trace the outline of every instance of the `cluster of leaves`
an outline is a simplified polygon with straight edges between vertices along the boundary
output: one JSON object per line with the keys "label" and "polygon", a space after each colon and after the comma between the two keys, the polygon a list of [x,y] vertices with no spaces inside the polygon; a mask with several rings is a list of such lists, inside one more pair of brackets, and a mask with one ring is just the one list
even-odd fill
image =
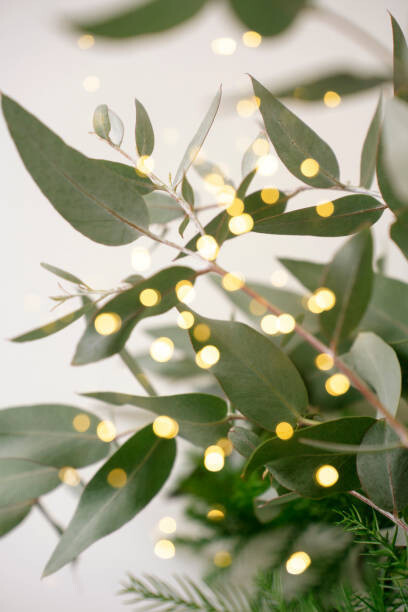
{"label": "cluster of leaves", "polygon": [[[207,273],[225,278],[227,273],[199,248],[200,233],[219,248],[226,240],[239,239],[230,228],[230,213],[224,209],[202,229],[192,187],[186,178],[216,116],[222,94],[219,90],[170,183],[132,166],[88,158],[72,148],[9,97],[2,95],[2,108],[10,134],[29,173],[60,215],[87,238],[108,246],[129,244],[142,235],[171,247],[206,267],[198,269],[179,265],[169,266],[148,278],[128,277],[119,289],[94,297],[94,292],[76,276],[49,265],[48,269],[73,284],[82,300],[81,308],[45,326],[14,338],[19,343],[49,336],[83,316],[87,326],[76,348],[73,365],[85,365],[120,354],[149,394],[144,396],[98,391],[86,395],[117,406],[128,404],[177,421],[180,437],[203,449],[229,435],[237,452],[245,457],[244,477],[265,469],[275,479],[269,501],[257,507],[257,520],[268,522],[277,505],[302,497],[316,499],[362,489],[359,497],[408,530],[400,514],[408,505],[406,478],[408,436],[401,406],[401,373],[407,372],[408,285],[373,271],[371,226],[379,220],[387,207],[396,217],[389,235],[407,258],[408,254],[408,188],[405,164],[408,151],[408,49],[402,32],[394,19],[394,98],[387,102],[384,121],[378,105],[362,150],[360,186],[353,187],[340,180],[339,166],[332,148],[256,80],[252,80],[266,132],[280,159],[305,189],[350,193],[330,202],[330,214],[320,215],[319,205],[286,212],[286,205],[293,195],[280,192],[274,204],[268,203],[262,190],[247,194],[256,171],[246,172],[236,192],[256,233],[333,237],[351,235],[327,265],[283,259],[282,263],[314,297],[322,286],[336,301],[319,315],[307,313],[301,294],[250,283],[227,295],[233,305],[247,316],[251,299],[275,315],[290,312],[292,334],[271,336],[241,322],[208,319],[181,303],[179,282],[194,284]],[[77,408],[62,406],[13,407],[0,412],[1,455],[0,486],[4,492],[0,509],[1,533],[5,533],[21,521],[39,497],[58,485],[61,469],[82,467],[111,455],[85,486],[76,511],[44,570],[47,576],[75,559],[87,547],[132,519],[155,496],[169,476],[176,453],[176,441],[156,434],[151,424],[130,436],[119,448],[97,435],[104,426],[95,416]],[[216,392],[157,396],[125,346],[133,332],[147,318],[161,315],[174,308],[188,312],[195,325],[187,330],[177,330],[183,356],[171,375],[181,377],[196,362],[208,339],[219,358],[206,365],[204,376],[219,384]],[[115,113],[102,104],[94,114],[95,133],[120,153],[124,126]],[[154,152],[154,132],[145,108],[136,101],[136,150],[141,160]],[[181,236],[193,222],[200,232],[182,246],[153,233],[151,224],[166,224],[176,217],[182,218]],[[327,377],[338,370],[352,387],[327,396]],[[330,374],[315,368],[316,353],[323,353],[333,361]],[[338,479],[328,483],[320,482],[316,473],[327,464]],[[108,314],[117,323],[108,333],[101,333],[96,322]],[[285,439],[274,433],[282,422],[293,433]],[[198,324],[208,330],[206,341],[194,333]],[[376,171],[381,193],[369,191]],[[152,303],[141,298],[146,291],[156,296]],[[244,427],[230,426],[237,418],[245,423]],[[259,316],[251,315],[258,326]]]}

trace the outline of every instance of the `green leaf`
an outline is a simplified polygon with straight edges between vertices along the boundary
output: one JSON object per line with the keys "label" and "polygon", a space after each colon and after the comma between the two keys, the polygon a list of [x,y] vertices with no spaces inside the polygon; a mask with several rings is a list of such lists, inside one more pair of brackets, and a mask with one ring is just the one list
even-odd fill
{"label": "green leaf", "polygon": [[[72,363],[74,365],[82,365],[95,362],[118,353],[124,346],[134,328],[139,321],[144,318],[158,315],[166,312],[179,302],[174,288],[180,280],[187,280],[194,282],[196,274],[194,270],[184,267],[172,267],[163,270],[133,287],[121,293],[108,302],[94,314],[78,344]],[[112,313],[119,317],[118,330],[108,335],[100,335],[95,329],[95,318],[104,313]],[[146,289],[151,289],[157,292],[159,300],[157,304],[152,306],[144,306],[140,300],[140,294]]]}
{"label": "green leaf", "polygon": [[[194,313],[196,323],[204,323],[210,328],[210,338],[205,344],[215,345],[220,352],[220,359],[211,369],[227,396],[237,410],[262,427],[268,430],[274,430],[277,424],[282,421],[294,423],[307,407],[308,401],[306,389],[302,380],[296,369],[288,357],[268,339],[245,324],[204,318]],[[192,327],[189,331],[194,350],[199,351],[204,345],[194,338]]]}
{"label": "green leaf", "polygon": [[180,224],[178,230],[179,235],[182,237],[183,237],[185,231],[189,223],[190,219],[187,215],[186,215]]}
{"label": "green leaf", "polygon": [[63,279],[69,282],[80,285],[84,287],[88,286],[80,279],[76,276],[57,267],[46,263],[39,264],[44,268],[50,272]]}
{"label": "green leaf", "polygon": [[394,417],[397,413],[401,392],[401,371],[398,359],[394,350],[380,338],[372,332],[362,332],[357,337],[351,348],[350,353],[351,363],[356,372],[375,390],[381,402]]}
{"label": "green leaf", "polygon": [[336,299],[335,306],[330,310],[323,312],[320,316],[322,329],[333,347],[350,335],[360,322],[368,306],[371,296],[373,281],[372,258],[373,247],[371,234],[369,230],[364,230],[351,238],[337,252],[328,267],[325,279],[325,286],[335,293]]}
{"label": "green leaf", "polygon": [[138,191],[140,195],[150,194],[150,193],[158,188],[156,186],[147,175],[143,175],[136,170],[135,167],[120,163],[106,160],[93,160],[101,166],[99,171],[102,172],[106,168],[118,174],[125,179],[129,179],[131,181],[131,185]]}
{"label": "green leaf", "polygon": [[381,137],[380,147],[377,164],[377,172],[380,189],[385,201],[396,214],[408,208],[408,177],[406,171],[406,161],[408,154],[408,103],[395,97],[387,103]]}
{"label": "green leaf", "polygon": [[342,97],[348,95],[357,93],[371,89],[391,80],[387,75],[381,75],[365,76],[343,71],[333,73],[325,74],[312,79],[308,79],[304,81],[300,78],[296,80],[294,85],[288,85],[274,92],[274,95],[279,98],[295,98],[296,100],[313,101],[322,101],[326,92],[330,91],[334,91]]}
{"label": "green leaf", "polygon": [[144,196],[144,200],[148,210],[151,224],[165,224],[184,215],[182,208],[168,195],[161,191],[155,191]]}
{"label": "green leaf", "polygon": [[394,65],[393,69],[394,89],[394,95],[404,100],[408,101],[408,46],[404,35],[399,25],[393,16],[391,14],[391,19],[393,35],[393,55]]}
{"label": "green leaf", "polygon": [[184,178],[182,182],[182,195],[185,200],[190,204],[191,208],[193,208],[195,203],[195,200],[194,191],[191,185],[186,176],[184,176]]}
{"label": "green leaf", "polygon": [[2,506],[9,506],[33,500],[57,487],[62,482],[59,478],[59,471],[56,467],[24,459],[12,458],[0,458],[0,497]]}
{"label": "green leaf", "polygon": [[[339,184],[339,169],[337,159],[331,148],[311,129],[256,80],[251,76],[255,95],[260,98],[260,109],[267,133],[279,157],[291,173],[304,182],[314,187],[329,188]],[[306,176],[301,169],[302,163],[310,158],[319,164],[314,176]]]}
{"label": "green leaf", "polygon": [[235,450],[240,454],[245,457],[249,457],[259,444],[260,440],[259,436],[252,431],[246,428],[234,426],[229,432],[228,436],[231,441],[233,445]]}
{"label": "green leaf", "polygon": [[29,513],[32,508],[34,500],[24,502],[5,506],[5,505],[0,506],[0,537],[3,536],[21,523]]}
{"label": "green leaf", "polygon": [[[408,489],[406,476],[408,467],[408,450],[403,448],[377,453],[367,453],[359,454],[357,458],[357,469],[362,487],[372,501],[385,510],[393,512],[397,512],[405,508],[408,504]],[[372,425],[365,435],[362,442],[363,445],[387,445],[391,442],[399,441],[398,435],[381,420]]]}
{"label": "green leaf", "polygon": [[173,181],[173,186],[176,187],[182,181],[188,170],[196,158],[204,142],[213,123],[221,102],[222,89],[221,85],[208,111],[196,133],[188,146],[183,158],[178,168]]}
{"label": "green leaf", "polygon": [[192,18],[205,4],[207,0],[148,0],[142,4],[117,13],[102,19],[75,23],[74,26],[81,31],[103,37],[116,39],[127,38],[166,31]]}
{"label": "green leaf", "polygon": [[[359,486],[355,464],[355,454],[338,453],[316,448],[302,443],[300,439],[315,440],[352,444],[359,444],[368,428],[375,420],[369,417],[345,417],[298,430],[294,434],[289,440],[282,440],[275,438],[266,441],[257,448],[249,459],[245,469],[246,475],[262,466],[266,466],[281,485],[306,497],[319,498],[329,494],[350,490]],[[316,480],[315,475],[318,468],[327,464],[336,468],[339,474],[339,478],[335,485],[326,488],[319,485]]]}
{"label": "green leaf", "polygon": [[312,292],[314,291],[323,284],[323,279],[325,271],[325,265],[318,263],[301,260],[297,260],[286,258],[279,258],[280,263],[287,268],[288,271],[307,289]]}
{"label": "green leaf", "polygon": [[398,218],[392,225],[390,229],[390,235],[392,239],[397,245],[400,249],[406,258],[408,259],[408,209],[406,213],[400,214]]}
{"label": "green leaf", "polygon": [[225,420],[227,413],[227,406],[224,400],[218,397],[201,393],[194,393],[156,397],[147,397],[111,392],[94,392],[82,394],[87,397],[91,397],[117,406],[130,405],[146,409],[158,415],[166,415],[176,420],[179,425],[179,435],[196,445],[204,447],[214,444],[221,438],[226,436],[230,426]]}
{"label": "green leaf", "polygon": [[350,235],[369,225],[374,224],[381,216],[385,206],[377,200],[367,195],[359,195],[355,194],[342,197],[332,201],[334,212],[328,217],[321,216],[318,211],[323,209],[319,207],[323,205],[314,206],[280,214],[265,216],[264,220],[259,215],[252,231],[259,233],[291,235],[307,235],[329,237]]}
{"label": "green leaf", "polygon": [[[100,469],[87,485],[82,495],[77,509],[67,529],[66,529],[44,571],[44,576],[51,574],[73,560],[84,550],[101,538],[118,529],[141,511],[159,491],[170,474],[176,453],[175,441],[156,437],[150,424],[129,439]],[[122,470],[113,474],[126,475],[126,481],[118,479],[116,486],[111,486],[108,481],[113,470]]]}
{"label": "green leaf", "polygon": [[251,3],[246,0],[230,0],[233,10],[249,30],[253,30],[264,36],[275,36],[279,34],[289,27],[299,14],[306,7],[308,0],[292,0],[289,2],[286,0],[251,0]]}
{"label": "green leaf", "polygon": [[[189,335],[187,330],[182,329],[177,325],[162,325],[144,329],[144,333],[150,337],[155,339],[163,336],[168,337],[173,341],[175,348],[190,354],[194,354],[189,339]],[[170,365],[167,361],[166,367]]]}
{"label": "green leaf", "polygon": [[141,156],[149,156],[152,154],[154,147],[154,133],[147,111],[143,105],[139,100],[135,99],[136,115],[136,121],[135,136],[137,153]]}
{"label": "green leaf", "polygon": [[253,180],[256,175],[257,170],[253,170],[253,171],[248,173],[242,180],[236,192],[236,197],[240,199],[244,199],[247,194],[249,187]]}
{"label": "green leaf", "polygon": [[55,208],[75,229],[96,242],[112,246],[128,244],[140,236],[138,229],[148,227],[148,215],[145,203],[134,185],[116,172],[110,171],[106,165],[101,173],[101,163],[96,160],[89,159],[67,145],[41,122],[11,99],[3,94],[2,101],[3,112],[11,135],[26,168],[41,190]]}
{"label": "green leaf", "polygon": [[380,131],[382,120],[382,96],[380,96],[375,112],[370,124],[363,146],[361,155],[360,172],[360,185],[368,189],[371,185],[374,177],[376,166],[378,144],[380,135]]}
{"label": "green leaf", "polygon": [[90,312],[94,307],[93,303],[88,303],[77,310],[67,314],[62,317],[40,327],[32,330],[21,335],[11,338],[11,341],[20,343],[23,342],[31,341],[47,337],[65,328],[80,318],[88,312]]}
{"label": "green leaf", "polygon": [[264,499],[260,498],[254,500],[254,512],[259,521],[264,524],[269,522],[275,518],[280,511],[279,506],[289,503],[298,499],[301,497],[298,493],[291,492],[272,498],[271,500],[265,501]]}
{"label": "green leaf", "polygon": [[[71,406],[58,404],[45,404],[43,405],[20,406],[0,410],[0,457],[10,457],[26,459],[59,468],[67,466],[78,468],[91,464],[104,458],[109,450],[109,445],[98,438],[96,431],[100,419],[88,412]],[[82,424],[88,420],[89,426],[85,431],[77,431],[74,419],[81,415]]]}
{"label": "green leaf", "polygon": [[103,139],[104,139],[116,146],[120,146],[122,142],[124,134],[124,127],[120,117],[109,108],[106,104],[102,104],[95,109],[93,117],[93,126],[96,134]]}

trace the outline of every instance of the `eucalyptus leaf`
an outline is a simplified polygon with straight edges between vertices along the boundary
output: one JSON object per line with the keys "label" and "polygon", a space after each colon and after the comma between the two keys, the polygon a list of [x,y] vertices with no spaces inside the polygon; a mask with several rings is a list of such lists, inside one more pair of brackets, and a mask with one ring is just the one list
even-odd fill
{"label": "eucalyptus leaf", "polygon": [[155,142],[153,129],[146,109],[140,101],[136,99],[135,101],[136,113],[136,125],[135,132],[136,148],[139,156],[150,156],[154,149],[154,142]]}
{"label": "eucalyptus leaf", "polygon": [[16,504],[6,505],[0,505],[0,537],[2,537],[21,523],[31,511],[34,501],[34,499]]}
{"label": "eucalyptus leaf", "polygon": [[244,199],[246,197],[249,187],[256,175],[257,170],[253,170],[253,171],[248,173],[242,180],[238,187],[238,188],[236,192],[236,197],[240,199]]}
{"label": "eucalyptus leaf", "polygon": [[371,89],[389,81],[390,77],[387,75],[373,75],[367,76],[344,71],[339,71],[327,74],[324,74],[312,79],[303,80],[302,76],[295,80],[293,85],[288,85],[284,87],[274,90],[274,95],[279,98],[293,98],[297,100],[310,101],[322,101],[325,94],[329,91],[333,91],[342,97]]}
{"label": "eucalyptus leaf", "polygon": [[[251,76],[255,95],[260,99],[260,109],[267,133],[278,155],[290,172],[299,179],[313,187],[328,188],[339,185],[339,169],[337,159],[331,148],[311,129],[256,80]],[[319,165],[311,171],[302,172],[301,167],[304,161],[311,159]]]}
{"label": "eucalyptus leaf", "polygon": [[155,191],[144,196],[144,200],[147,207],[150,219],[150,223],[155,224],[165,224],[184,215],[182,208],[168,195],[164,192],[160,191]]}
{"label": "eucalyptus leaf", "polygon": [[393,65],[394,95],[408,102],[408,48],[406,39],[398,23],[391,14],[391,18],[393,37]]}
{"label": "eucalyptus leaf", "polygon": [[245,457],[249,457],[256,448],[260,444],[260,440],[259,436],[249,429],[242,427],[235,426],[229,431],[228,436],[231,441],[233,445],[235,450],[240,454]]}
{"label": "eucalyptus leaf", "polygon": [[55,275],[69,282],[85,287],[87,286],[81,279],[74,275],[61,269],[61,268],[45,263],[41,263],[42,267]]}
{"label": "eucalyptus leaf", "polygon": [[186,176],[185,176],[182,182],[182,195],[185,200],[190,204],[191,208],[194,208],[195,200],[194,191],[191,185]]}
{"label": "eucalyptus leaf", "polygon": [[380,131],[382,120],[382,96],[380,96],[374,115],[369,126],[367,134],[362,149],[360,167],[360,185],[369,189],[372,183],[374,176],[376,167],[378,143],[379,143]]}
{"label": "eucalyptus leaf", "polygon": [[132,166],[116,162],[105,160],[94,160],[99,166],[99,172],[103,172],[105,168],[106,168],[119,175],[124,179],[128,179],[133,187],[138,191],[140,195],[144,195],[149,194],[153,191],[158,189],[148,176],[138,172],[136,168]]}
{"label": "eucalyptus leaf", "polygon": [[26,168],[41,190],[61,216],[77,230],[95,242],[113,246],[127,244],[140,237],[140,229],[148,227],[148,214],[144,201],[135,186],[118,173],[110,171],[107,166],[101,173],[101,163],[96,160],[89,159],[67,145],[41,122],[10,98],[2,95],[2,109],[11,135]]}
{"label": "eucalyptus leaf", "polygon": [[251,0],[251,3],[246,0],[230,0],[233,9],[236,14],[249,30],[253,30],[264,36],[276,36],[288,28],[296,18],[301,11],[306,7],[308,0],[277,0]]}
{"label": "eucalyptus leaf", "polygon": [[312,292],[324,283],[323,278],[325,274],[325,265],[320,263],[279,257],[279,262],[307,289]]}
{"label": "eucalyptus leaf", "polygon": [[77,310],[69,313],[49,323],[18,336],[12,338],[11,341],[20,343],[40,339],[51,335],[65,328],[80,318],[87,313],[92,311],[94,307],[93,303],[88,303]]}
{"label": "eucalyptus leaf", "polygon": [[381,138],[380,150],[377,163],[380,168],[377,169],[380,189],[386,202],[393,211],[397,213],[408,208],[408,176],[406,170],[406,161],[408,154],[408,103],[398,98],[394,98],[388,101],[386,108]]}
{"label": "eucalyptus leaf", "polygon": [[118,529],[142,510],[159,491],[170,474],[176,453],[175,441],[156,437],[150,424],[133,436],[101,467],[85,488],[75,513],[46,566],[43,576],[50,575],[74,559],[84,550],[101,538]]}
{"label": "eucalyptus leaf", "polygon": [[400,215],[396,221],[392,225],[390,229],[390,236],[395,243],[400,249],[404,255],[407,260],[408,258],[408,208],[407,211]]}
{"label": "eucalyptus leaf", "polygon": [[96,134],[100,137],[106,140],[116,146],[120,146],[122,142],[124,134],[124,126],[120,118],[106,104],[102,104],[95,109],[93,117],[93,126]]}
{"label": "eucalyptus leaf", "polygon": [[301,497],[298,493],[293,492],[289,492],[275,497],[270,500],[266,501],[261,499],[254,500],[254,512],[256,516],[261,523],[267,523],[274,519],[279,512],[279,507],[285,504],[289,503],[298,499]]}
{"label": "eucalyptus leaf", "polygon": [[31,501],[50,491],[58,486],[61,482],[59,478],[59,471],[56,467],[25,459],[11,458],[0,458],[0,492],[1,506],[10,506]]}

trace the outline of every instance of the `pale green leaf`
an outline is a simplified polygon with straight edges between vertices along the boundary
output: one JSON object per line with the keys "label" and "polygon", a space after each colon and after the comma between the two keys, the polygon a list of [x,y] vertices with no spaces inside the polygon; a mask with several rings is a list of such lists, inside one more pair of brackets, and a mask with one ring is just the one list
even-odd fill
{"label": "pale green leaf", "polygon": [[139,156],[149,156],[153,153],[155,139],[154,138],[154,131],[150,119],[146,110],[142,103],[139,100],[135,99],[136,115],[136,125],[135,132],[136,148]]}

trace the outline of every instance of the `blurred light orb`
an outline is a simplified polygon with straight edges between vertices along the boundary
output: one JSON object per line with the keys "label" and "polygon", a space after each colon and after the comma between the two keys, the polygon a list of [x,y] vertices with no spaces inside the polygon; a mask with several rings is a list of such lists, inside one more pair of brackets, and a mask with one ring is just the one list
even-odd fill
{"label": "blurred light orb", "polygon": [[311,564],[311,558],[307,553],[303,551],[299,551],[292,554],[286,562],[286,570],[289,574],[296,575],[302,574]]}
{"label": "blurred light orb", "polygon": [[78,38],[77,43],[78,47],[82,50],[86,50],[90,48],[94,45],[95,41],[94,37],[90,34],[84,34]]}
{"label": "blurred light orb", "polygon": [[330,108],[334,108],[338,106],[341,102],[341,97],[337,92],[333,91],[326,91],[323,98],[323,101],[326,106]]}
{"label": "blurred light orb", "polygon": [[232,453],[233,449],[233,444],[229,438],[221,438],[217,441],[216,446],[218,446],[223,450],[224,454],[224,456],[228,456]]}
{"label": "blurred light orb", "polygon": [[226,291],[233,292],[239,290],[243,287],[244,283],[244,277],[239,273],[226,273],[222,278],[222,286]]}
{"label": "blurred light orb", "polygon": [[149,352],[152,359],[160,363],[168,362],[172,357],[174,352],[174,343],[170,338],[166,337],[159,337],[152,342]]}
{"label": "blurred light orb", "polygon": [[244,202],[239,198],[235,198],[231,204],[229,205],[227,209],[226,209],[228,214],[233,217],[241,215],[244,211]]}
{"label": "blurred light orb", "polygon": [[164,560],[168,560],[174,557],[176,552],[175,545],[170,540],[166,539],[161,539],[156,542],[154,549],[154,552],[156,556]]}
{"label": "blurred light orb", "polygon": [[266,333],[270,335],[275,335],[279,333],[279,326],[278,317],[272,314],[268,314],[263,317],[260,324],[262,330]]}
{"label": "blurred light orb", "polygon": [[65,484],[73,487],[77,486],[80,482],[80,477],[76,469],[67,465],[66,467],[62,467],[59,471],[58,475],[60,480]]}
{"label": "blurred light orb", "polygon": [[236,109],[239,116],[243,118],[249,118],[255,113],[257,109],[257,105],[255,101],[251,99],[242,99],[237,102]]}
{"label": "blurred light orb", "polygon": [[195,291],[192,282],[188,280],[181,280],[176,284],[175,289],[176,294],[179,301],[183,303],[188,304],[194,300],[195,296]]}
{"label": "blurred light orb", "polygon": [[296,324],[296,322],[293,316],[287,313],[284,313],[278,316],[278,324],[279,330],[281,333],[288,334],[292,332],[295,328]]}
{"label": "blurred light orb", "polygon": [[207,513],[207,518],[210,520],[214,521],[214,522],[222,520],[225,518],[225,513],[224,509],[221,509],[221,507],[215,507],[210,509]]}
{"label": "blurred light orb", "polygon": [[259,158],[256,166],[258,174],[262,176],[270,176],[276,173],[278,169],[279,165],[278,160],[274,155],[268,154]]}
{"label": "blurred light orb", "polygon": [[102,420],[104,421],[100,421],[97,427],[97,435],[101,441],[109,443],[116,437],[116,427],[111,421],[107,420]]}
{"label": "blurred light orb", "polygon": [[339,478],[339,474],[337,470],[334,466],[330,465],[323,465],[316,470],[315,476],[317,483],[321,486],[327,488],[333,486],[337,482]]}
{"label": "blurred light orb", "polygon": [[267,138],[257,138],[252,145],[252,150],[257,156],[261,157],[265,156],[269,153],[270,147],[268,140],[265,139]]}
{"label": "blurred light orb", "polygon": [[177,320],[177,325],[182,329],[190,329],[194,324],[195,319],[193,314],[191,312],[187,311],[183,311],[179,313]]}
{"label": "blurred light orb", "polygon": [[100,78],[94,75],[90,75],[90,76],[85,77],[83,81],[83,87],[87,92],[92,93],[97,91],[100,87]]}
{"label": "blurred light orb", "polygon": [[236,196],[236,190],[230,185],[223,185],[217,192],[216,197],[217,203],[221,206],[229,206],[233,203]]}
{"label": "blurred light orb", "polygon": [[146,307],[152,307],[156,305],[160,302],[161,298],[160,293],[156,290],[152,288],[147,288],[142,290],[139,296],[139,299],[142,305]]}
{"label": "blurred light orb", "polygon": [[254,299],[251,299],[250,303],[249,304],[249,310],[252,314],[256,316],[260,316],[264,314],[267,310],[267,308],[265,305]]}
{"label": "blurred light orb", "polygon": [[341,373],[337,373],[328,378],[325,383],[325,388],[328,393],[333,396],[339,396],[345,394],[349,390],[350,386],[350,382],[347,376]]}
{"label": "blurred light orb", "polygon": [[196,243],[197,250],[202,257],[208,261],[212,261],[216,259],[218,255],[219,251],[219,246],[215,238],[210,235],[206,234],[199,237]]}
{"label": "blurred light orb", "polygon": [[193,335],[196,340],[200,342],[204,342],[208,340],[211,336],[211,332],[210,328],[207,324],[203,323],[199,323],[194,327],[193,331]]}
{"label": "blurred light orb", "polygon": [[163,415],[156,418],[153,423],[153,430],[156,436],[161,438],[170,439],[176,437],[179,431],[179,425],[175,420],[167,416]]}
{"label": "blurred light orb", "polygon": [[279,422],[275,429],[275,432],[278,438],[282,440],[287,440],[291,438],[293,436],[294,432],[293,426],[290,423],[286,422]]}
{"label": "blurred light orb", "polygon": [[288,280],[288,277],[287,273],[283,270],[275,270],[270,277],[270,281],[273,286],[278,287],[282,287],[286,285]]}
{"label": "blurred light orb", "polygon": [[314,159],[312,158],[307,158],[301,163],[300,168],[301,172],[305,177],[312,178],[316,176],[319,173],[320,167],[319,163]]}
{"label": "blurred light orb", "polygon": [[219,361],[220,357],[220,353],[217,347],[211,345],[207,345],[201,349],[196,355],[196,364],[203,369],[209,369]]}
{"label": "blurred light orb", "polygon": [[150,267],[151,263],[151,255],[148,249],[141,247],[133,247],[131,254],[131,264],[135,271],[140,272],[144,272]]}
{"label": "blurred light orb", "polygon": [[107,313],[102,313],[96,316],[94,323],[94,327],[98,334],[105,336],[110,335],[117,332],[121,327],[122,321],[120,316],[116,313],[112,313],[106,312]]}
{"label": "blurred light orb", "polygon": [[170,534],[175,533],[177,528],[176,520],[172,517],[166,516],[159,520],[158,527],[161,532],[169,535]]}
{"label": "blurred light orb", "polygon": [[280,193],[278,189],[274,188],[265,188],[261,190],[261,198],[264,203],[270,205],[272,205],[278,202],[280,195]]}
{"label": "blurred light orb", "polygon": [[227,56],[231,55],[235,52],[237,45],[236,41],[234,39],[227,37],[223,37],[215,39],[211,42],[211,48],[214,54]]}
{"label": "blurred light orb", "polygon": [[325,371],[332,369],[334,365],[334,360],[332,356],[326,353],[321,353],[317,355],[315,359],[315,363],[316,367],[320,370]]}
{"label": "blurred light orb", "polygon": [[110,486],[114,488],[122,488],[126,485],[127,481],[127,475],[125,471],[121,468],[114,468],[108,473],[107,477],[107,481]]}
{"label": "blurred light orb", "polygon": [[262,41],[262,37],[258,32],[254,31],[246,31],[242,36],[242,38],[244,45],[250,48],[258,48]]}
{"label": "blurred light orb", "polygon": [[316,303],[321,309],[326,311],[331,309],[335,306],[336,302],[336,297],[333,291],[325,287],[322,287],[316,290],[314,295]]}
{"label": "blurred light orb", "polygon": [[217,445],[211,445],[205,450],[204,457],[204,465],[207,470],[211,472],[217,472],[222,470],[224,466],[225,461],[224,457],[225,457],[223,449]]}
{"label": "blurred light orb", "polygon": [[91,425],[91,421],[89,416],[85,414],[79,414],[74,417],[74,418],[72,422],[73,426],[73,428],[77,431],[82,433],[87,431]]}
{"label": "blurred light orb", "polygon": [[323,312],[324,309],[319,306],[316,300],[316,297],[317,296],[313,295],[308,298],[307,303],[307,307],[309,311],[315,314],[319,314]]}
{"label": "blurred light orb", "polygon": [[213,561],[215,566],[221,568],[225,568],[232,564],[232,558],[231,554],[227,551],[219,551],[214,554]]}
{"label": "blurred light orb", "polygon": [[334,213],[335,207],[333,203],[334,202],[329,201],[329,202],[322,203],[317,205],[316,208],[316,213],[321,217],[325,218],[329,217]]}
{"label": "blurred light orb", "polygon": [[155,164],[154,163],[154,159],[150,156],[146,155],[142,155],[138,160],[137,162],[136,169],[143,175],[147,175],[153,172]]}
{"label": "blurred light orb", "polygon": [[254,225],[254,221],[252,216],[248,213],[244,213],[230,218],[228,226],[230,231],[235,235],[239,235],[250,232]]}

